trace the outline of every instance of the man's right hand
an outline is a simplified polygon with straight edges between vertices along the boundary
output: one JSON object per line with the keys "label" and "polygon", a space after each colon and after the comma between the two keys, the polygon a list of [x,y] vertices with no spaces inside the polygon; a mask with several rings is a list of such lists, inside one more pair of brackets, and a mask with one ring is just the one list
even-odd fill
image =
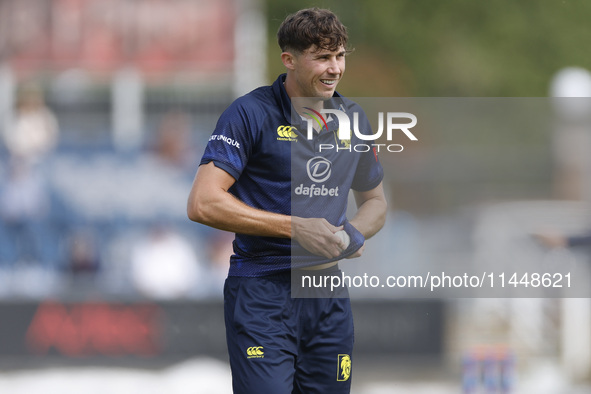
{"label": "man's right hand", "polygon": [[321,218],[304,218],[292,216],[292,239],[296,240],[303,248],[316,255],[328,258],[336,258],[344,251],[345,246],[342,240],[335,233],[343,229],[343,226],[334,226],[325,219]]}

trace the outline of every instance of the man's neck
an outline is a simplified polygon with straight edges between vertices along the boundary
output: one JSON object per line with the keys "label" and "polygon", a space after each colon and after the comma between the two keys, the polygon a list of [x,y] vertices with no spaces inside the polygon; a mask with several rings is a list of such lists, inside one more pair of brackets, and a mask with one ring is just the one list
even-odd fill
{"label": "man's neck", "polygon": [[315,109],[313,110],[319,111],[324,108],[324,100],[316,98],[312,98],[302,97],[302,94],[298,90],[294,82],[287,75],[284,84],[286,92],[292,103],[292,105],[298,114],[305,116],[304,113],[309,112],[304,109],[305,107]]}

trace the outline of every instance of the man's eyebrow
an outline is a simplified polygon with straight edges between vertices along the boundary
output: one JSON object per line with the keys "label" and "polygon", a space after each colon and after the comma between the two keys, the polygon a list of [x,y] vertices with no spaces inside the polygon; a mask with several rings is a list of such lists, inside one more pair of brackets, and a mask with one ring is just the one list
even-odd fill
{"label": "man's eyebrow", "polygon": [[342,55],[346,55],[348,51],[344,50],[339,51],[323,50],[319,50],[313,53],[317,57],[321,57],[333,55],[337,56]]}

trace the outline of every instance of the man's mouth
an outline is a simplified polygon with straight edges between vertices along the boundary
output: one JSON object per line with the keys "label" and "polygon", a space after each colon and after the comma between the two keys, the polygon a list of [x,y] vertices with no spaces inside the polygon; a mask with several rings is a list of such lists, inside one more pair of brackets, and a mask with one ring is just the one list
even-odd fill
{"label": "man's mouth", "polygon": [[334,86],[336,84],[337,80],[335,79],[321,79],[320,81],[324,84],[330,86]]}

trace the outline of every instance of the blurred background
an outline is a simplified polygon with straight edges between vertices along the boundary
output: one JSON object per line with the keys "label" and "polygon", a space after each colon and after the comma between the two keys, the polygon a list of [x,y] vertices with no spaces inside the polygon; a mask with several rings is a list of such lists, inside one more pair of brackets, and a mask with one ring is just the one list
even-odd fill
{"label": "blurred background", "polygon": [[[274,34],[285,15],[313,5],[334,10],[349,29],[351,53],[339,91],[350,97],[498,97],[506,105],[513,97],[545,100],[529,115],[527,127],[434,127],[403,153],[382,155],[391,210],[385,229],[372,242],[389,275],[405,273],[412,265],[435,271],[441,261],[511,267],[512,258],[541,263],[547,269],[567,263],[577,275],[589,275],[588,250],[581,248],[550,249],[533,240],[531,233],[583,234],[591,228],[590,137],[591,54],[587,49],[591,3],[581,0],[515,2],[506,0],[492,2],[407,0],[382,1],[192,0],[0,0],[0,393],[130,393],[230,393],[230,378],[225,349],[221,294],[233,236],[188,221],[185,211],[186,201],[201,154],[221,112],[235,98],[272,81],[283,71]],[[354,393],[587,393],[591,373],[591,304],[588,298],[389,299],[370,293],[353,301],[357,320]],[[506,112],[486,114],[505,121]],[[548,97],[577,97],[551,101]]]}

